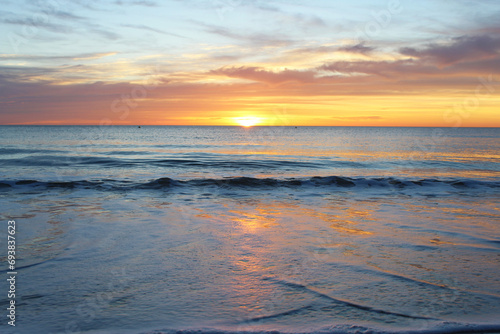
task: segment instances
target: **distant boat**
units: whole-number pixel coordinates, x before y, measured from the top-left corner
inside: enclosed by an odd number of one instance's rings
[[[138,128],[141,128],[141,126],[138,126]]]

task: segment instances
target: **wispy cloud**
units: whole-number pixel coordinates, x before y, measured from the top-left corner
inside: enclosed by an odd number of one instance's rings
[[[41,28],[51,32],[66,34],[71,33],[75,30],[71,26],[67,25],[59,24],[50,22],[36,21],[30,18],[4,18],[0,20],[0,22],[13,25],[18,25],[37,28]]]
[[[286,36],[280,36],[280,34],[262,33],[245,34],[236,32],[232,29],[210,25],[202,23],[198,23],[205,27],[205,31],[209,33],[214,34],[232,39],[236,41],[250,43],[251,45],[262,46],[271,46],[278,47],[289,46],[293,44],[294,40]]]
[[[127,6],[131,5],[136,6],[154,7],[158,7],[158,3],[157,3],[154,1],[149,1],[145,0],[141,1],[125,1],[117,0],[119,1],[115,1],[114,4],[122,6]]]
[[[0,61],[23,60],[49,61],[58,60],[88,60],[99,59],[104,57],[111,56],[117,54],[116,52],[107,52],[105,53],[91,53],[74,55],[56,56],[51,56],[29,55],[0,55]]]
[[[100,8],[99,7],[99,1],[97,0],[72,0],[72,4],[73,3],[79,6],[88,10],[95,11],[107,11]]]
[[[130,28],[148,31],[166,35],[168,35],[182,38],[186,38],[185,37],[178,34],[167,32],[164,31],[159,29],[153,28],[149,26],[145,25],[127,24],[122,24],[121,26],[125,27]]]
[[[324,20],[320,17],[316,15],[308,15],[300,13],[295,13],[291,14],[282,12],[277,16],[277,21],[282,25],[291,25],[297,28],[299,28],[303,31],[309,31],[315,29],[323,29],[327,27],[327,25]]]
[[[52,11],[48,10],[44,10],[44,13],[48,15],[52,16],[59,19],[72,21],[77,20],[86,20],[87,18],[68,12],[64,11],[57,11],[59,10]]]
[[[112,40],[116,40],[120,38],[121,36],[121,35],[112,31],[101,29],[103,28],[94,28],[89,31],[107,39]]]

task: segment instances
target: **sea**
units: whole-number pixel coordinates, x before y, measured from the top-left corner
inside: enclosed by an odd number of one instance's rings
[[[224,334],[229,333],[362,333],[366,334],[407,333],[500,333],[500,128],[312,127],[162,126],[0,126],[0,302],[0,333]],[[8,252],[9,220],[15,222],[15,257],[9,259]],[[8,323],[12,299],[15,303],[15,327]],[[8,295],[13,286],[9,279],[15,269],[15,297]],[[14,268],[8,268],[9,260],[14,260]]]

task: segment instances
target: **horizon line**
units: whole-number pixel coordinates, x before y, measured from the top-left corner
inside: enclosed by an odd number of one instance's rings
[[[122,126],[126,127],[167,126],[190,127],[240,127],[244,128],[261,127],[332,127],[348,127],[371,128],[455,128],[500,128],[500,126],[428,126],[406,125],[397,126],[395,125],[254,125],[250,126],[234,125],[190,125],[186,124],[182,125],[176,124],[134,124],[136,125],[126,124],[0,124],[0,126],[88,126],[109,127]]]

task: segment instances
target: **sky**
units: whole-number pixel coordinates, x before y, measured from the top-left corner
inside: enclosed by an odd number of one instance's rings
[[[352,0],[348,1],[326,0],[163,0],[0,0],[0,124],[189,125],[254,125],[397,126],[434,126],[439,127],[500,126],[500,0]]]

